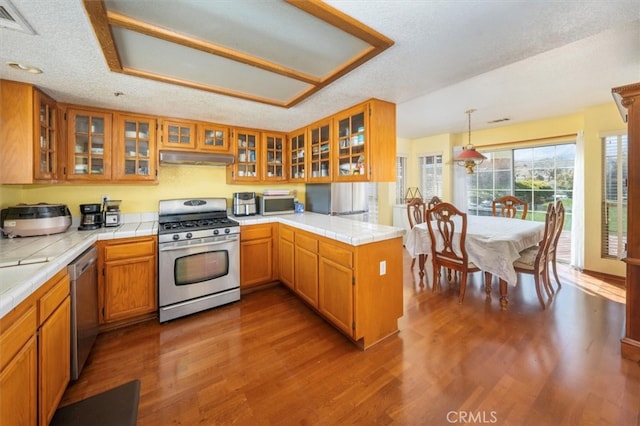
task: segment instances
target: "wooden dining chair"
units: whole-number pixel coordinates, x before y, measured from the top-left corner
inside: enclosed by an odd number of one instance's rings
[[[528,210],[528,203],[514,196],[508,195],[499,198],[492,201],[492,215],[505,217],[512,218],[516,217],[519,213],[518,212],[519,208],[522,208],[520,218],[525,220]],[[500,211],[496,208],[500,205]]]
[[[553,232],[552,240],[549,247],[549,252],[547,258],[551,266],[555,280],[559,289],[561,285],[557,271],[557,249],[559,240],[562,233],[565,217],[565,209],[561,200],[557,200],[555,205],[556,215],[556,221],[555,228]],[[554,291],[550,284],[551,282],[549,269],[548,266],[546,270],[547,274],[547,281],[549,284],[549,288],[553,294]]]
[[[417,224],[424,223],[426,216],[426,205],[423,199],[419,198],[413,198],[407,203],[407,207],[408,221],[411,229]],[[420,265],[422,265],[423,261],[425,255],[420,254],[419,257]],[[413,268],[415,263],[415,258],[413,258],[411,264],[411,268]]]
[[[442,201],[438,196],[434,196],[428,201],[427,206],[427,210],[429,210],[431,209],[442,202]]]
[[[542,287],[544,287],[545,291],[549,297],[552,297],[548,280],[549,248],[551,245],[556,228],[557,216],[555,207],[553,203],[549,203],[547,210],[545,221],[545,226],[543,238],[538,245],[527,249],[520,253],[520,258],[515,261],[513,265],[516,272],[530,274],[534,276],[535,289],[540,303],[544,310],[546,307],[542,292]],[[506,282],[501,279],[500,286],[506,286]]]
[[[426,221],[431,240],[433,263],[433,292],[439,286],[441,279],[440,273],[443,267],[460,272],[459,304],[462,303],[465,295],[468,273],[481,271],[478,267],[469,261],[465,245],[467,229],[467,214],[457,209],[453,204],[442,202],[427,211],[427,217]],[[453,221],[457,216],[460,221]]]

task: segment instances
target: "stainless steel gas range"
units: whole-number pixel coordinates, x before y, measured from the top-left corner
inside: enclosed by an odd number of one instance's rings
[[[227,217],[227,204],[225,198],[201,198],[199,199],[185,199],[163,200],[159,201],[159,230],[158,241],[159,321],[163,322],[239,300],[240,299],[239,276],[239,246],[240,228],[238,222]]]

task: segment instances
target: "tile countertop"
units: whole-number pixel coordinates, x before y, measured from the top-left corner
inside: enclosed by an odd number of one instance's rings
[[[352,245],[356,246],[403,236],[406,229],[391,226],[374,224],[360,221],[347,219],[343,217],[308,212],[291,214],[268,216],[260,216],[262,215],[240,217],[230,216],[242,225],[248,225],[264,223],[276,222],[285,224]]]
[[[6,314],[98,240],[104,240],[139,236],[156,235],[158,231],[157,213],[124,215],[122,225],[112,228],[103,228],[93,231],[78,231],[76,221],[65,233],[39,237],[13,238],[0,238],[0,318]],[[355,246],[402,236],[406,231],[401,228],[367,223],[335,216],[307,212],[288,215],[232,217],[242,225],[248,225],[264,223],[282,223]]]
[[[139,236],[156,235],[158,230],[157,219],[157,214],[135,214],[130,217],[125,215],[123,224],[117,227],[109,228],[102,228],[92,231],[77,231],[78,224],[75,220],[66,232],[47,236],[16,238],[0,238],[0,318],[16,306],[98,240],[104,240]]]

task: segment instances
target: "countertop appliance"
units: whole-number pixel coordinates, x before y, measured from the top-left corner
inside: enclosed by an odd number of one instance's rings
[[[94,230],[102,227],[103,221],[103,213],[101,209],[101,204],[81,204],[80,207],[81,216],[79,230]]]
[[[97,272],[97,248],[93,245],[70,263],[67,268],[70,279],[71,321],[71,380],[77,380],[93,346],[98,333],[98,295]]]
[[[344,216],[348,218],[367,221],[370,200],[375,200],[375,184],[371,184],[366,182],[355,182],[352,183],[307,184],[305,188],[305,210],[317,213]]]
[[[15,206],[0,210],[0,226],[4,236],[13,237],[19,236],[24,237],[32,236],[49,235],[64,232],[71,226],[72,216],[67,206],[63,204],[54,204],[41,203],[37,204],[19,204]]]
[[[256,192],[241,192],[237,193],[233,193],[233,216],[248,216],[257,214],[256,196]]]
[[[120,208],[121,200],[108,200],[104,202],[104,227],[112,227],[119,226],[121,222],[121,217]]]
[[[158,277],[159,321],[163,322],[239,300],[240,296],[239,248],[240,244],[240,224],[227,216],[227,198],[201,198],[199,199],[185,199],[163,200],[159,201],[158,218],[159,225],[158,236]]]
[[[295,198],[292,194],[284,195],[274,195],[265,194],[257,197],[258,213],[264,216],[272,215],[291,214],[295,213]]]

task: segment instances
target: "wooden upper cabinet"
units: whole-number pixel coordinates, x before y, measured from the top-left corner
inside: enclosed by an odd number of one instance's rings
[[[251,182],[255,183],[261,180],[262,167],[261,166],[262,156],[260,136],[260,132],[255,130],[235,128],[231,130],[232,146],[232,151],[235,157],[235,163],[227,168],[227,181],[234,182]]]
[[[337,146],[335,151],[333,177],[334,181],[395,181],[396,177],[395,169],[396,153],[396,129],[395,104],[373,99],[369,101],[334,115],[335,137]]]
[[[308,151],[308,146],[307,127],[291,132],[288,136],[288,147],[287,151],[288,161],[288,177],[290,182],[305,182],[305,171],[307,166],[306,161],[306,154]]]
[[[102,110],[80,109],[73,107],[66,110],[67,132],[67,180],[87,180],[91,181],[108,180],[112,178],[111,168],[112,146],[112,113]]]
[[[262,179],[267,182],[276,181],[286,181],[287,177],[286,146],[286,135],[279,133],[262,133],[262,155],[261,157],[263,162],[262,167],[263,172]]]
[[[223,126],[210,123],[198,123],[197,126],[198,135],[197,144],[197,150],[202,151],[224,152],[228,152],[230,148],[229,143],[229,129]]]
[[[156,119],[148,116],[122,114],[118,114],[116,118],[115,133],[113,178],[117,180],[146,181],[156,181],[157,175]]]
[[[59,178],[58,173],[60,163],[59,126],[59,111],[55,101],[33,86],[28,84],[4,80],[0,80],[0,184],[21,184],[54,182]]]
[[[331,126],[331,119],[312,124],[309,128],[309,135],[310,139],[309,143],[308,164],[308,171],[307,182],[330,182],[332,170],[335,168],[332,163],[332,149]]]
[[[174,120],[168,119],[163,119],[161,122],[161,126],[160,147],[167,149],[188,149],[192,150],[196,148],[196,122]]]
[[[34,177],[36,181],[51,181],[56,180],[57,176],[58,138],[58,109],[55,101],[51,98],[36,89],[34,92],[34,107],[38,109],[35,114],[37,121],[34,131],[35,138],[34,151]]]
[[[342,181],[364,181],[369,180],[369,165],[370,161],[369,154],[369,148],[370,142],[368,138],[368,106],[365,104],[350,109],[335,116],[337,146],[335,160],[334,179]]]

